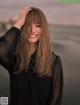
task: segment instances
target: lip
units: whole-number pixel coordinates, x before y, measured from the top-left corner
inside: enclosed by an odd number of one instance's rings
[[[30,34],[30,36],[39,36],[36,34]]]
[[[30,34],[30,36],[28,37],[35,38],[39,35],[34,34]]]

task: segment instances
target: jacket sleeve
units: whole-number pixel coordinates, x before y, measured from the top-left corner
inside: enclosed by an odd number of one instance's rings
[[[1,64],[4,68],[9,69],[11,65],[12,61],[12,56],[15,51],[16,46],[18,37],[20,32],[19,29],[15,28],[17,27],[12,27],[11,29],[7,31],[5,35],[3,35],[0,39],[0,66]]]
[[[61,105],[62,100],[63,88],[63,71],[62,64],[61,60],[59,56],[56,56],[55,69],[54,67],[53,76],[52,88],[51,99],[50,105]]]

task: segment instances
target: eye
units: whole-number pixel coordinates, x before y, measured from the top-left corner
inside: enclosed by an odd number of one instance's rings
[[[41,25],[40,24],[36,24],[36,27],[41,27]]]

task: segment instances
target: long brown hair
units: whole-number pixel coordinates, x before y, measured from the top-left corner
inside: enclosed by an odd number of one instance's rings
[[[24,26],[21,29],[20,37],[19,38],[16,52],[16,56],[17,62],[15,68],[15,72],[13,73],[20,73],[24,71],[27,71],[29,66],[31,56],[29,56],[29,47],[28,43],[26,39],[28,35],[27,36],[26,30],[29,24],[30,25],[31,23],[32,18],[33,20],[33,21],[40,24],[41,26],[41,35],[37,44],[36,56],[36,60],[35,64],[36,66],[35,73],[36,73],[40,76],[49,76],[51,74],[52,70],[53,59],[53,55],[51,49],[51,45],[49,36],[48,27],[47,21],[45,16],[42,11],[38,8],[36,8],[32,7],[28,14],[27,13],[25,22]]]

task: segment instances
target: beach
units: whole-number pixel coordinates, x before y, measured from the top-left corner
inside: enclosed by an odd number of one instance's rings
[[[80,46],[80,26],[63,26],[57,25],[55,26],[50,24],[49,26],[50,38],[51,39],[52,49],[54,49],[54,52],[61,57],[63,67],[64,79],[64,85],[63,96],[62,105],[80,105],[79,96],[80,98],[80,48],[79,50]],[[2,67],[0,67],[0,97],[4,96],[9,97],[10,100],[9,84],[10,80],[9,79],[9,75],[7,71],[7,70]]]
[[[64,85],[63,92],[62,105],[80,105],[80,5],[78,4],[72,5],[68,5],[62,4],[58,1],[60,0],[54,0],[50,1],[46,0],[38,0],[40,1],[35,0],[35,2],[34,2],[31,0],[27,1],[25,0],[21,1],[23,0],[15,1],[17,0],[12,1],[10,0],[6,0],[6,2],[2,1],[0,1],[0,21],[6,21],[10,19],[15,18],[25,6],[36,6],[42,9],[45,14],[47,18],[49,27],[49,32],[52,48],[52,49],[55,53],[56,54],[60,56],[62,62],[64,78]],[[1,66],[0,67],[0,97],[8,97],[10,101],[10,80],[9,75],[7,70]],[[3,34],[4,33],[0,33],[1,37]]]

